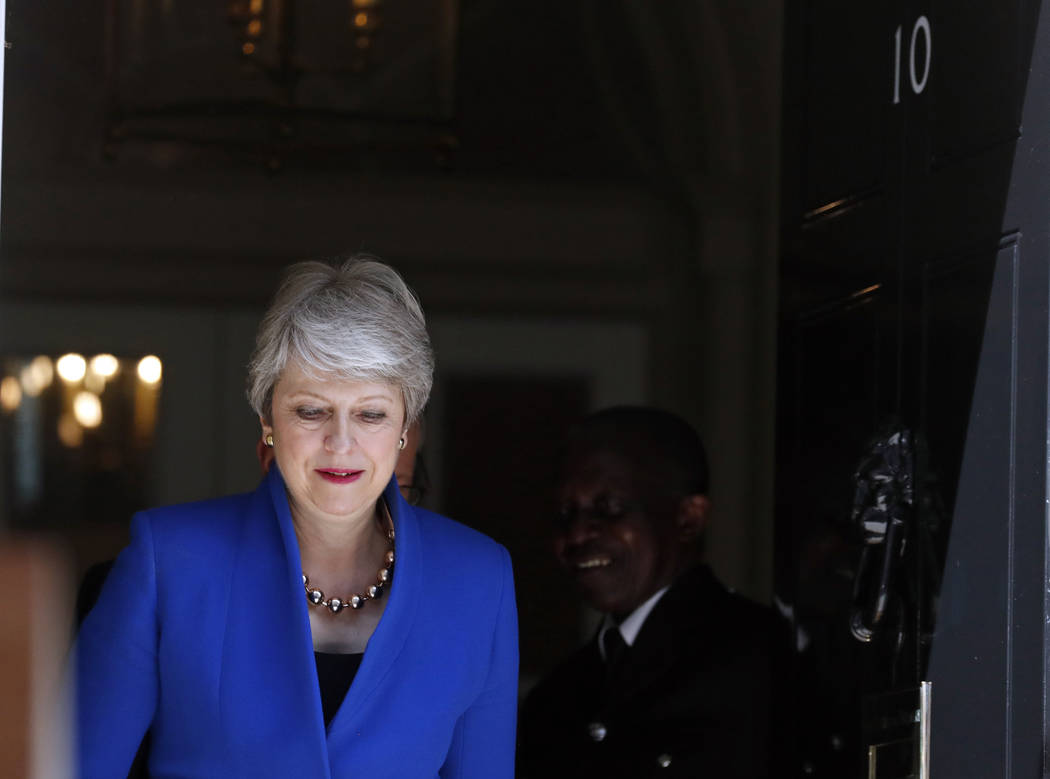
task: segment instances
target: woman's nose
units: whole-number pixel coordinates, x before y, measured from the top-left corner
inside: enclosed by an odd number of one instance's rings
[[[325,438],[325,450],[335,453],[349,451],[356,443],[354,437],[352,427],[346,422],[334,418],[329,424],[329,428]]]

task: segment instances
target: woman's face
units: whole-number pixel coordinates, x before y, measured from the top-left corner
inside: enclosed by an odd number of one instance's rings
[[[275,459],[286,484],[293,516],[297,521],[344,522],[354,523],[371,517],[377,500],[391,478],[399,453],[398,443],[405,430],[403,400],[399,388],[387,383],[311,377],[296,363],[291,363],[283,371],[274,389],[270,425],[262,419],[263,435],[273,434]]]

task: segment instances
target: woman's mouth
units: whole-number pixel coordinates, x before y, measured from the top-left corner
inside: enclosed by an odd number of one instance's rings
[[[316,469],[315,472],[319,474],[325,480],[333,483],[342,484],[350,483],[355,481],[363,474],[363,470],[348,470],[324,469]]]

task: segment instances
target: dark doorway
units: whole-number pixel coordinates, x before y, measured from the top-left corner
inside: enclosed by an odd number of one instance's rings
[[[445,429],[456,432],[448,439],[441,454],[446,466],[446,511],[504,544],[515,561],[522,679],[527,683],[573,650],[580,640],[581,616],[577,599],[568,593],[567,584],[550,548],[557,505],[555,492],[558,475],[558,449],[568,427],[588,410],[589,392],[586,379],[567,377],[464,376],[448,378]]]
[[[865,711],[882,694],[932,680],[932,776],[1042,776],[1045,546],[1047,334],[1046,159],[1035,151],[1047,138],[1047,63],[1039,54],[1050,37],[1037,2],[936,7],[906,2],[862,8],[818,1],[790,5],[785,19],[786,45],[777,496],[778,596],[794,608],[797,634],[806,638],[820,696],[835,713],[813,749],[832,776],[884,775],[873,766],[879,747],[864,730]],[[873,442],[904,430],[911,458],[896,547],[885,529],[864,522],[860,483]],[[886,584],[883,620],[865,634],[863,628],[880,582]]]

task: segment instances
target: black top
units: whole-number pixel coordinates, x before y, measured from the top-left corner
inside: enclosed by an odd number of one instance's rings
[[[330,724],[350,687],[363,658],[363,653],[353,654],[333,654],[314,651],[324,718],[326,727]]]
[[[604,779],[657,779],[669,777],[718,777],[722,779],[763,779],[782,775],[771,770],[770,751],[771,689],[780,624],[772,611],[731,593],[703,566],[683,573],[650,612],[632,644],[610,669],[600,655],[597,636],[539,683],[525,701],[520,714],[517,776],[523,779],[575,779],[582,775]]]

